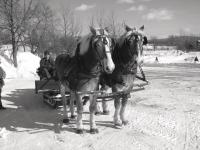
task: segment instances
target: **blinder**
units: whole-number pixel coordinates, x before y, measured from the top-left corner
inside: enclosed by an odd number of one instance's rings
[[[110,52],[106,52],[104,48],[103,48],[98,49],[98,46],[102,46],[103,47],[103,46],[108,44],[106,37],[107,38],[109,39],[109,37],[105,35],[98,35],[94,37],[93,47],[95,47],[95,51],[99,59],[99,60],[103,60],[106,56],[106,53],[112,53]],[[111,46],[110,44],[109,46]],[[100,42],[102,43],[99,43]]]
[[[144,36],[143,39],[143,45],[147,45],[148,44],[148,40],[146,36]]]

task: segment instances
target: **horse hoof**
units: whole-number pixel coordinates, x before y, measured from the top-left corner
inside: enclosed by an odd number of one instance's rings
[[[110,111],[106,110],[107,111],[103,111],[103,115],[109,115],[110,113]]]
[[[63,119],[63,123],[68,124],[69,124],[70,120],[67,118],[65,119]]]
[[[83,134],[83,132],[84,134],[83,129],[77,129],[76,133],[79,134]]]
[[[71,119],[75,119],[76,117],[76,115],[71,115]]]
[[[115,123],[114,125],[116,129],[121,129],[122,128],[122,124],[120,123]]]
[[[126,120],[121,122],[123,123],[121,124],[125,125],[125,126],[129,124],[129,121]]]
[[[90,129],[90,133],[93,134],[99,133],[99,130],[97,129]]]
[[[101,112],[95,112],[95,115],[99,116],[100,114],[101,116]]]

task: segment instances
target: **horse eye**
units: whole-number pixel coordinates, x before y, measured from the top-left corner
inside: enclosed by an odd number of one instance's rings
[[[103,39],[103,42],[106,46],[108,43],[106,39]]]
[[[100,42],[96,42],[96,46],[101,46]]]

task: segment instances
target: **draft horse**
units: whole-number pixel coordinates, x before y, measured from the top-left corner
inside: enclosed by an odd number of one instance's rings
[[[107,28],[101,29],[97,29],[90,27],[91,33],[84,37],[80,39],[75,54],[72,58],[65,54],[59,55],[56,59],[55,63],[57,75],[60,83],[60,90],[64,107],[64,122],[69,124],[69,118],[67,110],[66,99],[65,94],[66,90],[71,90],[71,96],[73,95],[76,100],[77,110],[77,133],[82,134],[83,132],[83,121],[82,123],[83,105],[82,100],[85,95],[89,96],[88,95],[88,91],[93,91],[98,90],[99,81],[99,77],[103,71],[109,74],[113,71],[115,66],[112,59],[111,52],[111,39],[109,36]],[[98,133],[98,129],[96,127],[94,115],[96,108],[96,98],[95,94],[89,94],[90,107],[89,105],[90,117],[90,133],[95,134],[93,133]],[[70,107],[72,118],[74,113],[73,106],[73,98],[71,98],[71,102]]]
[[[101,84],[110,86],[112,88],[112,92],[115,92],[126,91],[125,94],[120,95],[122,96],[114,97],[114,105],[115,109],[114,116],[114,124],[117,128],[128,124],[128,121],[125,116],[125,111],[127,103],[127,101],[130,96],[130,92],[126,93],[133,88],[133,84],[136,77],[137,69],[138,65],[142,63],[142,61],[143,45],[147,44],[147,38],[144,34],[143,29],[144,31],[144,26],[140,27],[138,30],[135,28],[130,28],[130,27],[126,25],[125,28],[126,32],[118,39],[117,39],[113,52],[112,56],[115,66],[115,68],[112,74],[103,74],[101,78]]]

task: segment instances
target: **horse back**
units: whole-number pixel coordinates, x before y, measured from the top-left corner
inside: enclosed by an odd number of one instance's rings
[[[55,63],[56,72],[59,79],[60,80],[61,80],[69,75],[70,71],[77,65],[76,60],[76,58],[74,57],[70,57],[70,56],[66,54],[62,54],[58,56],[57,57]]]

